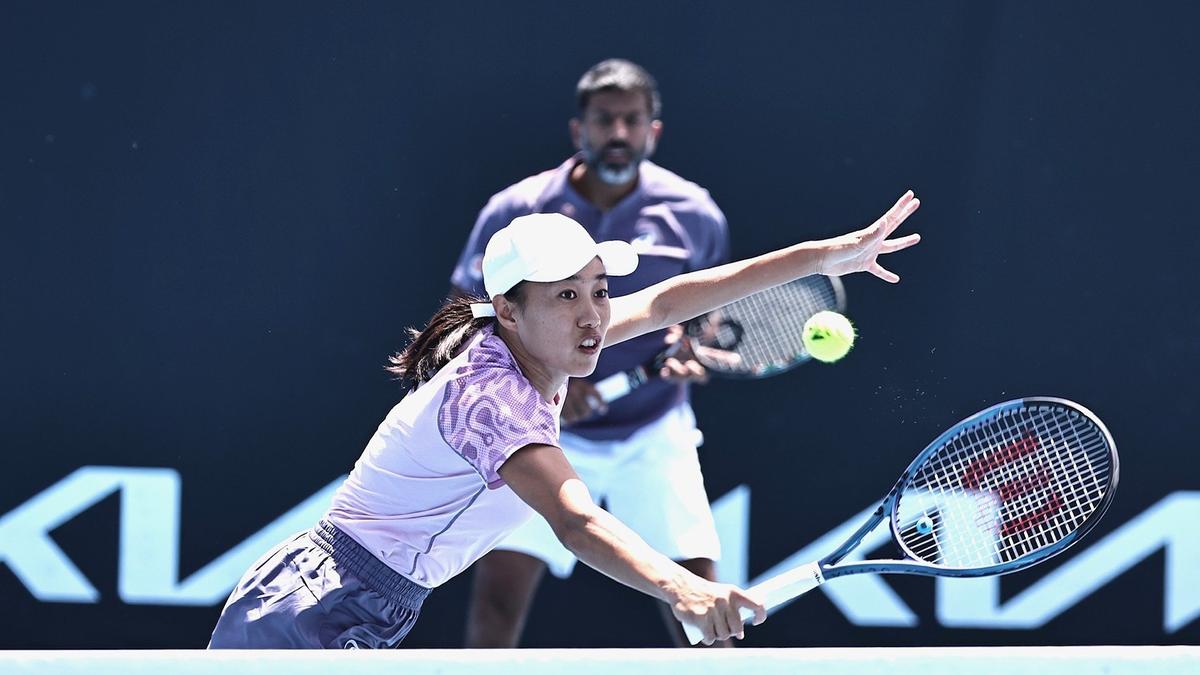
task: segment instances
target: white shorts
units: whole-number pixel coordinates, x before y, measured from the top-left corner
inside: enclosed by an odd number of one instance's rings
[[[598,505],[604,502],[606,509],[645,540],[649,546],[675,561],[702,558],[719,560],[720,546],[699,463],[696,448],[700,436],[691,407],[684,403],[622,441],[592,441],[564,431],[560,436],[563,451]],[[578,560],[558,540],[545,519],[535,516],[510,534],[495,548],[525,553],[544,561],[555,576],[567,578]]]

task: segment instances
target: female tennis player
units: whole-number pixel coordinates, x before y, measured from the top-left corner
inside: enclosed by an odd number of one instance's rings
[[[558,214],[538,214],[517,218],[488,241],[482,265],[489,301],[449,300],[393,361],[391,370],[412,384],[410,392],[389,412],[317,526],[290,538],[257,562],[234,589],[211,636],[210,648],[384,648],[397,646],[411,629],[428,592],[470,566],[515,527],[536,513],[547,520],[564,545],[583,562],[616,580],[668,603],[677,619],[702,629],[704,643],[743,636],[742,607],[753,611],[755,625],[767,617],[761,600],[741,589],[700,578],[649,547],[626,527],[594,503],[557,446],[559,414],[568,378],[590,375],[602,347],[683,321],[750,294],[810,274],[841,275],[865,271],[893,284],[899,277],[879,264],[877,257],[917,244],[920,235],[887,238],[920,204],[910,190],[872,226],[832,239],[802,243],[757,257],[675,277],[628,296],[609,300],[606,277],[630,274],[638,257],[628,242],[595,242],[578,223]]]

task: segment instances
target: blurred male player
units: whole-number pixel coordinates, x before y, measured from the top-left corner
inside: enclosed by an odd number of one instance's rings
[[[577,153],[558,167],[523,180],[493,196],[481,212],[451,278],[456,292],[484,295],[480,267],[484,248],[492,234],[518,216],[541,212],[561,212],[582,224],[597,240],[621,239],[631,242],[641,255],[638,269],[630,276],[609,279],[611,296],[622,296],[676,275],[726,262],[729,252],[726,220],[706,190],[649,161],[662,132],[660,97],[655,80],[640,65],[614,58],[591,67],[577,84],[578,116],[568,124]],[[697,457],[696,441],[700,437],[689,402],[689,382],[705,380],[705,369],[683,350],[664,364],[660,377],[605,405],[592,383],[648,361],[681,336],[677,328],[647,335],[604,350],[592,377],[571,380],[562,414],[561,448],[593,496],[655,548],[702,577],[713,579],[719,544]],[[475,564],[466,640],[468,648],[517,646],[534,593],[547,566],[557,577],[568,577],[576,561],[541,518],[534,518]],[[664,604],[662,612],[676,646],[687,645],[678,624]]]

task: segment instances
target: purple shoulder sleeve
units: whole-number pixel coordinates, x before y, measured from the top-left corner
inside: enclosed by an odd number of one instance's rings
[[[490,488],[496,489],[504,484],[498,473],[500,466],[517,450],[530,444],[558,445],[557,411],[553,405],[544,401],[539,393],[515,367],[507,353],[503,353],[488,339],[471,348],[468,361],[447,384],[438,413],[438,426],[442,437],[449,446],[475,468]]]

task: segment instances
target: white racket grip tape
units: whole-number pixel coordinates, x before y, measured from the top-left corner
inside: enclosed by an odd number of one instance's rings
[[[825,580],[819,562],[811,562],[788,570],[748,589],[753,594],[763,599],[765,608],[769,611],[823,584]],[[697,644],[703,637],[702,631],[692,624],[684,623],[683,626],[685,634],[691,644]],[[739,610],[743,621],[752,621],[755,613],[746,607]]]
[[[632,390],[628,375],[624,372],[618,372],[595,383],[594,385],[602,400],[607,403],[622,397],[627,394]]]

